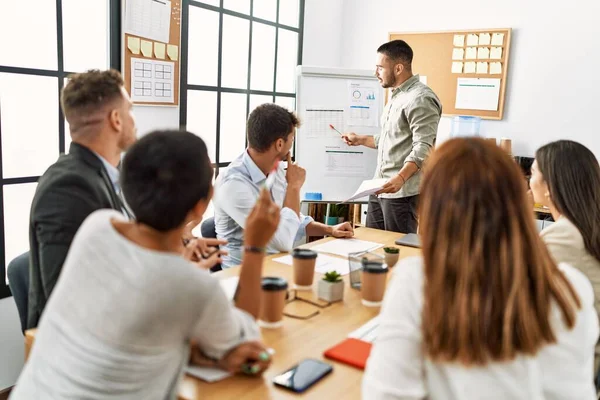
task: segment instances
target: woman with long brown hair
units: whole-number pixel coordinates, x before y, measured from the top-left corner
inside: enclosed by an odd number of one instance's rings
[[[600,315],[600,166],[594,154],[582,144],[567,140],[560,140],[543,146],[537,150],[532,168],[532,176],[530,182],[531,191],[536,202],[549,207],[555,223],[542,231],[541,236],[554,260],[559,263],[564,262],[576,267],[586,275],[591,282],[595,293],[595,309]],[[595,371],[600,363],[600,345],[596,345]]]
[[[593,372],[593,348],[599,333],[598,318],[593,306],[594,297],[590,282],[578,270],[566,264],[556,265],[537,234],[520,171],[514,161],[496,146],[479,139],[452,139],[435,150],[425,167],[419,211],[423,257],[406,259],[397,265],[383,304],[378,335],[369,359],[363,383],[363,398],[370,399],[594,399]]]

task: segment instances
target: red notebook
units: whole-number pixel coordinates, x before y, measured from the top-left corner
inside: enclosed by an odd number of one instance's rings
[[[324,352],[324,357],[347,364],[360,369],[364,369],[371,350],[372,344],[355,338],[348,338],[340,343]]]

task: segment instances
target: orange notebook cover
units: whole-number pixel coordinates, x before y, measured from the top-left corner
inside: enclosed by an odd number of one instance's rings
[[[364,369],[371,350],[372,344],[355,338],[348,338],[340,343],[324,352],[324,357],[334,360],[353,366],[360,369]]]

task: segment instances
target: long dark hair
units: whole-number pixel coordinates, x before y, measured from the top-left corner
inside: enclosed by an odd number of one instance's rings
[[[550,304],[555,300],[568,328],[573,328],[580,301],[571,284],[559,270],[537,233],[526,196],[526,186],[516,163],[497,146],[481,139],[461,139],[448,140],[432,153],[424,169],[419,206],[421,239],[425,270],[423,321],[424,352],[433,362],[456,362],[466,365],[483,365],[491,361],[505,361],[514,359],[519,354],[535,355],[540,348],[557,340],[551,321]]]
[[[577,142],[566,140],[560,140],[548,144],[538,149],[535,156],[539,170],[548,186],[551,199],[558,212],[572,222],[578,229],[582,236],[587,251],[600,262],[600,165],[593,153],[585,146]]]

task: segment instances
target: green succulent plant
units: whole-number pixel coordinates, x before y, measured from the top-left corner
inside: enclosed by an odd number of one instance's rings
[[[334,271],[329,271],[331,272],[326,272],[323,277],[323,280],[328,282],[332,282],[333,283],[338,282],[342,280],[341,276],[338,272]]]

